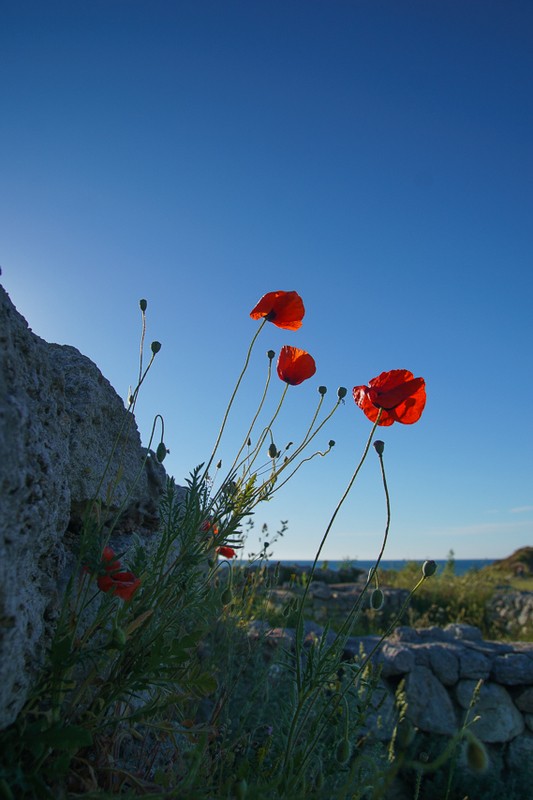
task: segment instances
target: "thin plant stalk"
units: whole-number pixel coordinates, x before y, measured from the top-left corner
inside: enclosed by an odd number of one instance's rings
[[[238,378],[224,415],[220,429],[210,458],[204,472],[202,480],[204,480],[207,476],[221,440],[230,411],[245,373],[247,369],[253,348],[260,333],[267,320],[266,316],[260,324],[249,346],[244,365]]]

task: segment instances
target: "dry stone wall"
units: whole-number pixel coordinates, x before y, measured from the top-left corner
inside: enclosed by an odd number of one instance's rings
[[[419,629],[399,627],[379,646],[380,636],[350,637],[345,644],[344,659],[360,660],[368,656],[381,673],[372,700],[372,711],[367,719],[367,732],[378,740],[385,742],[391,739],[397,717],[395,693],[402,681],[407,705],[407,716],[416,728],[424,734],[450,737],[462,726],[478,681],[483,680],[476,706],[469,718],[480,717],[470,728],[481,741],[496,751],[505,771],[511,771],[517,764],[533,764],[533,643],[504,643],[483,640],[480,629],[468,625],[454,624],[442,628],[434,627]],[[253,637],[265,636],[268,643],[289,646],[294,643],[294,629],[268,628],[267,623],[255,623],[248,634]],[[323,634],[323,628],[315,622],[306,622],[306,646],[310,647]]]

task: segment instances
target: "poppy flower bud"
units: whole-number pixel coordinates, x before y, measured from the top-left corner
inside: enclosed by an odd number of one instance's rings
[[[219,460],[217,463],[216,467],[217,469],[221,469],[222,465],[222,460]]]
[[[376,587],[372,592],[370,599],[370,605],[371,609],[378,611],[383,607],[384,603],[384,594],[382,590]]]
[[[223,605],[227,605],[231,603],[232,599],[232,593],[230,588],[228,587],[222,592],[221,599]]]
[[[385,443],[384,442],[380,440],[376,440],[373,444],[374,447],[376,451],[379,456],[383,455]]]
[[[350,745],[348,739],[344,738],[337,746],[336,754],[336,758],[337,762],[341,764],[345,764],[349,760],[351,751]]]
[[[157,448],[156,453],[156,457],[160,464],[161,463],[162,463],[166,456],[169,451],[163,442],[160,442]]]
[[[278,453],[276,445],[272,442],[268,449],[269,457],[273,459],[276,458]]]
[[[236,781],[233,787],[233,793],[236,800],[245,800],[248,792],[248,786],[246,780],[243,778],[238,781]]]
[[[268,350],[267,352],[267,356],[270,361],[272,361],[275,356],[275,351],[271,350]]]
[[[347,393],[347,389],[344,387],[339,387],[337,391],[337,395],[339,399],[343,399],[346,395]]]
[[[147,308],[147,302],[144,298],[139,301],[139,305],[142,312],[145,312]]]
[[[113,646],[118,649],[122,649],[126,646],[127,638],[125,631],[121,628],[115,628],[113,631],[112,642]]]
[[[425,561],[422,567],[423,577],[430,577],[434,575],[437,569],[437,565],[435,561],[431,560],[427,560],[429,561]]]
[[[325,386],[319,386],[318,389],[319,394],[323,396],[327,393],[327,387]]]
[[[252,443],[252,441],[250,437],[249,437],[247,442],[247,446],[250,447]]]
[[[411,722],[405,717],[400,720],[396,728],[396,742],[400,750],[406,750],[413,741],[415,734],[415,729]]]
[[[157,341],[153,341],[151,344],[151,350],[154,355],[158,353],[160,351],[161,347],[161,343]]]
[[[330,440],[329,443],[329,447],[331,448],[335,446],[336,442],[334,440]]]
[[[466,760],[468,765],[471,770],[478,773],[482,773],[486,771],[489,765],[489,758],[486,750],[483,744],[470,731],[470,733],[466,747]]]

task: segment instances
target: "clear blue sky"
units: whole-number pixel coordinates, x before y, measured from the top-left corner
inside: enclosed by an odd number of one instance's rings
[[[210,453],[226,403],[257,324],[247,316],[262,294],[276,289],[298,290],[308,310],[301,330],[293,333],[265,328],[220,454],[227,463],[262,390],[266,350],[290,344],[309,350],[318,362],[316,378],[290,390],[285,414],[275,432],[279,446],[301,434],[314,411],[319,383],[329,386],[328,405],[334,403],[336,386],[362,384],[386,369],[405,368],[426,379],[429,401],[417,425],[382,428],[393,512],[388,558],[443,558],[452,547],[457,558],[498,558],[533,542],[532,311],[533,277],[533,6],[529,0],[389,0],[211,0],[46,0],[0,0],[0,257],[3,284],[35,332],[47,340],[71,344],[93,359],[123,397],[136,376],[139,325],[138,298],[148,299],[148,338],[164,343],[139,406],[138,423],[146,441],[154,414],[163,413],[170,455],[166,463],[178,482]],[[277,558],[310,558],[357,461],[371,426],[349,396],[319,444],[335,438],[338,446],[256,513],[257,525],[289,519],[289,531],[274,551]],[[379,552],[386,511],[374,452],[331,533],[324,557],[371,559]]]

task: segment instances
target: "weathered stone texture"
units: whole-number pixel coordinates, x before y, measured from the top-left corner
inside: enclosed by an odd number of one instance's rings
[[[123,402],[95,365],[72,347],[48,343],[35,336],[0,285],[0,729],[13,721],[25,700],[29,686],[38,667],[58,609],[60,587],[65,580],[65,566],[74,561],[72,553],[84,508],[94,497],[107,504],[104,519],[120,515],[114,534],[149,533],[157,526],[157,508],[166,477],[163,467],[143,450],[133,415],[127,413]],[[108,461],[109,468],[106,480],[98,486]]]

